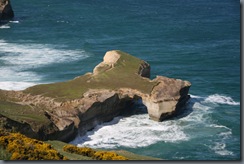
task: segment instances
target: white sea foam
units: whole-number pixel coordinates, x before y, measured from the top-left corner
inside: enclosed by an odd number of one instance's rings
[[[235,102],[231,97],[217,94],[212,95],[208,96],[205,100],[205,102],[208,102],[220,104],[235,105],[240,105],[240,102]]]
[[[22,90],[28,88],[26,87],[30,87],[35,85],[38,83],[23,82],[0,82],[0,89],[9,90]]]
[[[1,24],[0,29],[9,29],[11,27],[8,25],[2,25]]]
[[[20,65],[26,68],[38,67],[54,63],[58,63],[69,62],[86,58],[88,56],[86,52],[82,50],[66,50],[54,48],[53,45],[33,44],[18,44],[12,43],[0,42],[1,47],[0,48],[0,52],[7,54],[7,55],[0,57],[0,61],[1,60],[9,64],[18,65]]]
[[[170,121],[162,122],[158,123],[149,119],[147,114],[143,114],[139,115],[134,115],[130,117],[119,117],[115,118],[112,122],[102,124],[98,126],[92,131],[88,132],[85,136],[81,137],[77,137],[72,143],[74,144],[78,144],[78,146],[88,146],[96,148],[115,148],[119,146],[130,147],[134,148],[139,147],[143,147],[154,144],[160,141],[165,142],[176,142],[185,141],[189,139],[189,138],[184,132],[177,124],[174,120]],[[118,122],[115,125],[114,122]]]
[[[71,50],[63,49],[62,47],[58,47],[54,45],[27,43],[20,44],[14,43],[9,43],[4,40],[0,40],[0,62],[4,64],[3,66],[0,66],[0,89],[9,89],[20,90],[25,89],[25,86],[28,87],[34,84],[42,82],[42,77],[38,74],[33,71],[33,68],[43,67],[51,64],[60,63],[66,63],[83,59],[89,56],[84,50]]]
[[[217,142],[213,144],[215,145],[214,146],[210,146],[210,150],[211,148],[215,153],[223,156],[232,155],[233,155],[233,152],[232,151],[228,151],[226,148],[226,144],[225,143]]]
[[[12,23],[19,23],[19,21],[18,20],[15,20],[11,21],[8,22]]]
[[[105,148],[128,147],[134,148],[139,147],[144,147],[160,142],[172,142],[170,143],[188,141],[192,139],[197,137],[202,138],[206,138],[206,134],[216,135],[216,143],[215,141],[211,144],[208,143],[208,147],[216,153],[220,155],[230,155],[234,153],[228,150],[227,150],[225,145],[227,141],[232,135],[232,130],[226,126],[219,124],[213,124],[211,119],[212,118],[208,116],[215,110],[211,110],[217,106],[212,102],[205,101],[207,98],[212,97],[191,96],[192,98],[187,106],[193,110],[187,115],[179,118],[175,120],[170,120],[162,122],[157,122],[153,121],[148,118],[148,114],[135,115],[128,117],[117,117],[111,122],[106,123],[99,125],[82,137],[78,136],[75,140],[70,143],[78,145],[76,146],[87,146],[95,148]],[[201,131],[199,131],[199,127],[201,127]]]
[[[208,126],[216,128],[221,128],[231,131],[231,129],[223,125],[212,124]]]
[[[15,68],[9,67],[11,68],[7,67],[4,67],[0,69],[0,76],[1,74],[0,81],[3,82],[13,81],[16,82],[37,82],[41,80],[41,77],[39,76],[34,72],[26,71],[22,71],[21,69]]]
[[[232,134],[232,130],[226,126],[222,125],[215,124],[211,124],[210,126],[209,124],[209,127],[214,128],[216,133],[218,133],[214,136],[216,136],[214,139],[214,140],[218,140],[216,141],[212,144],[208,146],[211,150],[212,150],[217,154],[224,156],[228,155],[232,155],[235,154],[231,151],[227,150],[226,145],[227,141],[226,140],[230,138],[231,138]]]

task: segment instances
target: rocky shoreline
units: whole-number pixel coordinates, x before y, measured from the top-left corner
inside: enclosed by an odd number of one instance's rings
[[[191,83],[187,81],[159,76],[150,81],[150,65],[144,61],[121,51],[115,50],[106,52],[103,61],[95,67],[92,73],[88,73],[69,81],[50,84],[37,85],[26,89],[22,91],[10,91],[0,90],[0,127],[7,130],[18,131],[30,137],[42,140],[52,140],[71,141],[77,134],[81,135],[92,129],[97,125],[111,120],[115,117],[120,115],[126,110],[130,109],[132,102],[141,99],[143,103],[147,108],[150,119],[157,121],[162,121],[166,119],[174,117],[179,112],[184,109],[185,105],[190,97],[188,93]]]

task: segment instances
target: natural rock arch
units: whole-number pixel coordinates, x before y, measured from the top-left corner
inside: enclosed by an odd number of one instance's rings
[[[147,108],[150,119],[157,121],[162,121],[173,116],[184,107],[189,97],[188,93],[191,83],[187,81],[159,76],[152,80],[149,79],[150,75],[150,65],[144,61],[121,51],[114,50],[106,53],[104,57],[104,61],[94,68],[93,73],[88,73],[69,81],[50,84],[37,85],[26,89],[22,91],[6,91],[0,90],[0,101],[6,105],[1,107],[0,119],[7,118],[21,124],[24,123],[32,128],[32,134],[26,134],[34,137],[38,136],[39,138],[44,140],[49,139],[70,140],[78,133],[83,134],[88,130],[92,129],[98,124],[111,120],[122,112],[133,99],[140,97],[143,103]],[[13,112],[22,113],[21,117],[17,116],[13,117]],[[24,133],[23,126],[20,128],[15,124],[18,130]],[[40,119],[31,119],[38,117]]]

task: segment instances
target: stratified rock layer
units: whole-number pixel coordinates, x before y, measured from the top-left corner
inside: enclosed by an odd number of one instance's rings
[[[57,83],[37,85],[22,91],[8,91],[0,90],[0,125],[6,129],[13,129],[34,138],[45,140],[50,139],[56,139],[66,141],[71,140],[78,133],[82,135],[88,130],[92,129],[99,124],[111,120],[115,117],[130,109],[132,102],[138,99],[142,99],[142,102],[147,108],[150,119],[157,121],[161,121],[174,116],[185,107],[185,105],[189,98],[188,92],[191,84],[187,81],[159,76],[152,80],[149,79],[150,75],[150,65],[146,62],[121,51],[113,51],[106,52],[103,61],[94,68],[93,73],[88,73],[69,81]]]

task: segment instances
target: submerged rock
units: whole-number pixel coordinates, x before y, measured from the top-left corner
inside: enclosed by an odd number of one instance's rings
[[[114,50],[106,53],[103,61],[94,68],[93,73],[88,73],[69,81],[50,84],[37,85],[26,89],[22,91],[8,91],[0,90],[0,116],[1,126],[6,129],[11,128],[21,132],[32,137],[44,140],[51,139],[56,139],[64,141],[71,140],[78,133],[82,135],[88,130],[92,129],[97,125],[104,122],[109,121],[129,109],[133,101],[140,99],[147,108],[150,119],[157,121],[162,121],[174,116],[183,109],[190,96],[188,94],[191,83],[187,81],[159,76],[152,80],[149,79],[150,75],[150,65],[144,61],[121,51]]]
[[[9,20],[13,18],[14,17],[14,13],[11,6],[10,0],[0,0],[0,21],[5,20]]]

